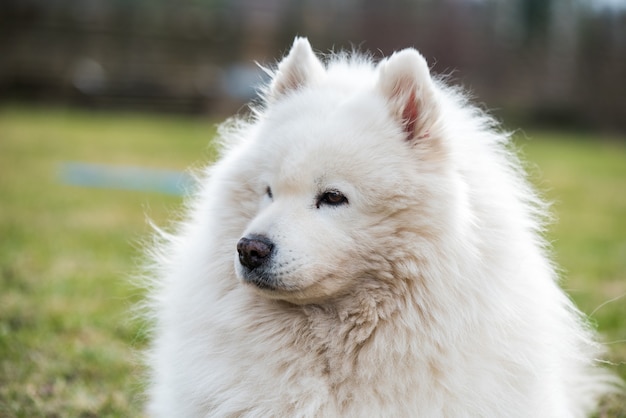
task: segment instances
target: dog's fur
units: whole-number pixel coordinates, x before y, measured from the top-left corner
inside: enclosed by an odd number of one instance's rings
[[[599,350],[577,311],[560,288],[541,233],[546,207],[527,183],[521,166],[509,148],[507,136],[497,131],[491,119],[467,103],[462,95],[431,76],[424,58],[414,49],[405,49],[376,64],[357,54],[335,54],[323,62],[314,55],[307,40],[299,38],[275,71],[251,120],[231,122],[221,132],[226,147],[219,162],[207,171],[185,222],[157,248],[152,307],[155,318],[154,339],[148,358],[151,374],[149,410],[153,417],[515,417],[581,417],[592,411],[611,378],[594,364]]]

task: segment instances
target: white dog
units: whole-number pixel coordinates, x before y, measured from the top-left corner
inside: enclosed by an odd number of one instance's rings
[[[529,185],[505,135],[494,129],[492,120],[466,102],[461,93],[432,78],[424,58],[414,49],[405,49],[376,64],[358,54],[338,54],[320,62],[305,39],[299,38],[278,66],[251,120],[231,123],[220,133],[226,145],[221,160],[208,170],[184,223],[157,248],[153,296],[154,340],[148,358],[151,374],[148,411],[155,417],[581,417],[591,413],[612,379],[595,365],[598,348],[566,295],[561,291],[541,233],[545,207]]]

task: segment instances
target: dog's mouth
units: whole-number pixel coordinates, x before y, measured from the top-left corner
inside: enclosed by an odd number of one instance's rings
[[[292,285],[285,283],[279,276],[265,268],[256,268],[252,270],[245,267],[240,264],[238,265],[237,272],[242,282],[264,292],[272,293],[276,297],[283,293],[297,292],[299,289]]]
[[[249,271],[244,271],[242,277],[244,282],[250,285],[252,285],[262,290],[269,291],[277,291],[282,289],[285,287],[274,276],[265,272]]]
[[[240,279],[244,284],[252,289],[257,293],[266,298],[274,300],[280,300],[299,305],[313,303],[317,303],[319,298],[310,298],[307,294],[307,288],[301,288],[301,287],[286,283],[279,277],[273,273],[258,269],[248,271],[245,267],[239,266],[237,273]]]

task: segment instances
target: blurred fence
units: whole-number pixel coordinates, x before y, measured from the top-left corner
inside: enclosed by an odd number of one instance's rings
[[[454,71],[453,77],[471,89],[484,102],[501,113],[528,122],[626,131],[626,3],[622,0],[395,0],[383,2],[372,0],[149,0],[3,0],[0,4],[0,100],[29,100],[72,103],[95,107],[129,107],[167,111],[220,114],[235,111],[252,96],[262,76],[253,61],[270,64],[287,49],[295,34],[308,36],[319,51],[357,48],[371,51],[378,57],[407,46],[416,46],[441,74]]]

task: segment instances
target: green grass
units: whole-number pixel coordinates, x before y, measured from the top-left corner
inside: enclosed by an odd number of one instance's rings
[[[3,108],[0,114],[0,417],[140,416],[140,373],[134,348],[142,345],[144,337],[138,324],[129,319],[130,308],[141,296],[126,281],[140,262],[139,241],[149,234],[146,215],[161,224],[180,204],[179,198],[155,194],[67,186],[59,182],[58,174],[61,162],[74,161],[139,165],[148,167],[181,169],[213,157],[209,144],[215,129],[210,122],[169,117],[94,114],[73,111]]]
[[[549,237],[552,241],[557,262],[563,267],[563,285],[584,311],[590,314],[608,340],[622,340],[616,343],[618,351],[626,355],[626,141],[611,141],[607,138],[579,137],[560,134],[544,134],[522,144],[523,155],[536,166],[531,171],[540,188],[552,203],[556,220],[550,228]],[[626,376],[626,365],[621,364],[622,375]],[[622,354],[622,362],[626,359]]]
[[[140,323],[130,319],[131,307],[143,296],[127,280],[140,263],[141,251],[137,243],[151,234],[146,216],[163,225],[180,206],[180,198],[151,193],[74,187],[59,182],[59,166],[64,160],[185,170],[215,157],[209,143],[215,129],[210,121],[172,117],[14,107],[0,108],[0,417],[101,417],[141,416],[141,372],[136,353],[146,342]],[[624,141],[541,133],[521,142],[525,153],[540,175],[540,186],[554,203],[559,222],[551,228],[557,260],[565,269],[563,285],[585,312],[590,313],[610,347],[609,357],[621,375],[626,378],[626,297],[610,302],[614,297],[626,295],[626,150]],[[626,416],[626,407],[615,406],[609,416]]]
[[[626,141],[622,138],[600,137],[545,132],[537,135],[519,136],[518,141],[522,154],[529,163],[532,178],[552,205],[555,221],[550,227],[548,235],[553,245],[554,257],[562,269],[562,284],[581,310],[590,316],[590,321],[599,331],[603,341],[608,347],[608,359],[622,378],[626,381]],[[616,399],[612,399],[606,417],[626,417],[626,393]]]

